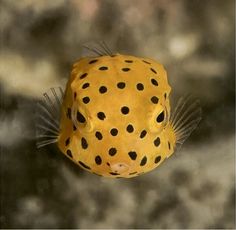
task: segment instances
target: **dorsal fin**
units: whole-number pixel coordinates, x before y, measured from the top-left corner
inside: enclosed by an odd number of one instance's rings
[[[84,44],[83,47],[90,51],[99,56],[112,56],[113,54],[109,47],[108,46],[104,41],[98,41],[96,42],[92,42]]]
[[[39,148],[49,144],[57,142],[58,137],[59,133],[60,123],[61,107],[63,100],[64,92],[63,94],[62,88],[58,87],[59,88],[52,88],[47,92],[43,94],[43,98],[39,101],[38,101],[36,109],[36,142],[37,148]]]

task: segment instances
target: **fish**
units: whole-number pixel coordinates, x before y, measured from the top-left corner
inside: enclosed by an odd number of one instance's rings
[[[110,178],[132,178],[154,170],[175,152],[184,142],[198,125],[201,119],[201,108],[199,100],[188,95],[180,98],[172,113],[170,99],[171,87],[168,82],[167,71],[161,63],[152,59],[117,53],[113,54],[105,45],[104,50],[92,49],[98,55],[82,57],[73,64],[72,70],[66,86],[65,92],[59,87],[50,89],[38,103],[37,108],[37,114],[36,135],[38,148],[51,144],[56,142],[60,151],[72,161],[85,170],[97,175]]]

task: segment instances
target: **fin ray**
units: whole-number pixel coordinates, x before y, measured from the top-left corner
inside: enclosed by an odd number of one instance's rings
[[[59,86],[58,88],[52,88],[47,92],[43,94],[43,98],[37,103],[36,114],[36,142],[37,148],[38,148],[57,142],[60,130],[60,126],[61,108],[63,100],[64,95],[62,90]]]
[[[195,99],[190,95],[186,95],[188,96],[181,97],[178,101],[175,109],[173,113],[170,117],[170,121],[171,125],[174,130],[176,137],[176,141],[177,145],[182,145],[187,138],[189,137],[192,132],[197,126],[201,119],[201,115],[202,111],[201,109],[199,100]]]

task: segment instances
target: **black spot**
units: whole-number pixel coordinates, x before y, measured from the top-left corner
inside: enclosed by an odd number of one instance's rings
[[[89,97],[85,97],[82,99],[85,104],[89,103],[90,99]]]
[[[80,78],[81,79],[83,79],[89,74],[85,73],[81,75]]]
[[[165,100],[167,98],[167,94],[165,92],[164,96]]]
[[[109,154],[110,156],[114,156],[117,152],[116,148],[113,147],[109,149]]]
[[[156,164],[160,162],[161,160],[161,156],[157,156],[155,159],[155,162]]]
[[[103,71],[105,70],[108,70],[108,67],[104,66],[103,66],[98,69]]]
[[[142,61],[147,64],[152,64],[150,62],[143,60]]]
[[[140,138],[144,138],[146,136],[147,132],[146,130],[143,130],[140,135]]]
[[[168,146],[169,150],[171,150],[171,146],[169,140],[168,142]]]
[[[154,79],[152,77],[151,82],[152,84],[156,86],[158,86],[158,82]]]
[[[82,87],[82,89],[88,88],[90,84],[88,83],[84,83]]]
[[[121,175],[119,173],[111,172],[109,173],[112,175]]]
[[[98,154],[95,158],[95,161],[97,165],[101,165],[102,164],[102,160],[100,156]]]
[[[149,69],[156,74],[157,74],[156,70],[152,68]]]
[[[133,151],[130,151],[128,154],[132,160],[136,160],[137,156],[137,153]]]
[[[133,61],[131,60],[125,60],[126,63],[133,63]]]
[[[97,116],[100,120],[104,120],[106,117],[104,113],[103,112],[99,112],[98,111]]]
[[[110,166],[110,164],[111,163],[107,162],[107,165]]]
[[[122,71],[126,72],[130,71],[130,68],[122,68]]]
[[[76,91],[75,93],[74,91],[74,101],[76,99],[77,95]]]
[[[163,111],[157,116],[156,120],[158,123],[162,122],[164,119],[164,111]]]
[[[160,138],[158,136],[154,141],[154,144],[157,148],[160,144]]]
[[[80,161],[79,160],[79,164],[85,168],[88,169],[89,169],[91,168],[84,163]]]
[[[65,142],[65,146],[68,146],[70,142],[70,138],[67,138]]]
[[[82,123],[86,122],[86,120],[84,116],[78,111],[77,112],[77,118],[78,122]]]
[[[140,164],[140,166],[144,166],[147,162],[147,158],[148,157],[144,156],[141,161]]]
[[[71,150],[68,149],[66,152],[69,157],[73,158]]]
[[[105,86],[101,86],[99,89],[99,92],[102,94],[106,92],[107,92],[107,88]]]
[[[118,130],[116,128],[112,128],[110,131],[110,132],[112,136],[116,136],[118,134]]]
[[[136,86],[139,91],[141,91],[145,88],[144,87],[142,83],[138,83]]]
[[[129,108],[127,106],[123,106],[121,109],[122,114],[126,114],[125,115],[129,113]]]
[[[88,145],[87,141],[83,136],[81,140],[81,145],[83,149],[87,149]]]
[[[152,103],[157,104],[159,100],[156,96],[153,96],[151,99]]]
[[[95,134],[95,136],[96,136],[98,140],[102,140],[103,136],[102,136],[101,132],[97,131]]]
[[[134,130],[133,126],[130,124],[129,124],[126,129],[128,131],[126,132],[132,133]]]
[[[136,171],[134,172],[129,173],[129,175],[133,175],[138,173]]]
[[[67,118],[70,119],[71,119],[71,108],[68,108],[67,111]]]
[[[125,88],[125,83],[123,82],[119,82],[117,85],[118,88],[121,89]]]
[[[76,131],[77,129],[75,125],[73,125],[73,131]]]
[[[92,64],[98,61],[99,60],[93,59],[95,60],[92,60],[88,63],[91,64]]]

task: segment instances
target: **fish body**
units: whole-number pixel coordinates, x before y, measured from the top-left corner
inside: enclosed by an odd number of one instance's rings
[[[119,177],[129,178],[137,176],[152,170],[158,166],[167,158],[173,154],[177,144],[185,139],[197,125],[200,119],[200,111],[198,103],[194,103],[189,106],[189,103],[185,100],[177,106],[174,117],[171,118],[171,114],[169,97],[171,88],[168,82],[166,70],[164,69],[163,65],[151,59],[138,57],[127,55],[115,54],[117,55],[104,55],[94,58],[88,57],[82,58],[75,63],[68,81],[64,95],[61,98],[61,103],[57,103],[60,107],[60,119],[58,123],[58,135],[56,139],[59,148],[66,156],[84,169],[98,175],[114,178]]]

